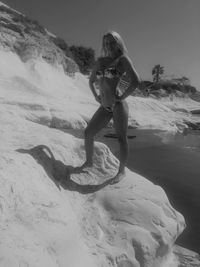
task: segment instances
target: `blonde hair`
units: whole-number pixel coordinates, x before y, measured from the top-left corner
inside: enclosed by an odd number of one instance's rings
[[[106,47],[105,46],[104,42],[105,38],[106,37],[110,35],[111,35],[116,42],[116,45],[119,50],[121,53],[122,54],[127,54],[128,52],[125,44],[122,38],[119,33],[118,33],[114,31],[109,31],[107,32],[103,35],[102,42],[101,52],[102,56],[108,56],[109,54],[109,53]]]

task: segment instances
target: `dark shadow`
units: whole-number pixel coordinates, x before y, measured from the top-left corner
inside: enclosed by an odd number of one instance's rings
[[[105,136],[103,137],[109,138],[118,139],[118,137],[116,133],[108,133],[103,135]],[[136,138],[136,136],[134,135],[127,135],[127,138],[130,139]]]
[[[60,190],[60,186],[64,188],[65,189],[72,191],[76,191],[82,194],[94,193],[95,192],[103,188],[109,184],[110,179],[101,184],[97,185],[82,185],[75,182],[71,179],[71,174],[74,174],[89,173],[78,167],[77,168],[69,165],[66,165],[59,160],[56,160],[52,152],[47,146],[43,145],[39,145],[30,149],[17,149],[16,151],[20,153],[26,153],[31,155],[37,162],[39,164],[43,167],[49,177],[56,185]]]
[[[56,128],[58,130],[63,131],[61,132],[67,133],[75,137],[76,138],[80,139],[84,139],[84,130],[76,129],[71,129],[59,128],[53,127]],[[51,128],[53,128],[52,126]]]

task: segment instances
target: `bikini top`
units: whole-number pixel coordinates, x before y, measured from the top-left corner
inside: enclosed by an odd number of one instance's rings
[[[121,77],[122,74],[117,67],[118,62],[120,57],[119,57],[113,61],[109,64],[109,67],[105,68],[101,66],[101,62],[98,63],[100,63],[100,67],[101,69],[97,71],[96,70],[96,75],[97,79],[99,79],[105,77],[109,79],[117,78]],[[103,65],[106,63],[102,64]],[[103,61],[103,58],[102,59]]]
[[[100,70],[96,72],[96,77],[99,79],[105,77],[111,79],[116,77],[120,77],[120,74],[118,70],[117,72],[117,69],[113,67],[113,68],[111,67],[109,68],[108,68],[104,70]]]

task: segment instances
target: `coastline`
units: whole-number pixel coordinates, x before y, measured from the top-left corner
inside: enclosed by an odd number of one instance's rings
[[[173,252],[176,256],[180,264],[179,267],[199,267],[200,265],[200,256],[199,254],[192,251],[179,246],[175,245],[173,249]]]
[[[177,134],[177,139],[168,133],[156,130],[151,130],[129,129],[127,134],[136,136],[137,137],[129,140],[129,156],[127,164],[127,167],[131,170],[138,173],[164,189],[167,194],[172,205],[183,214],[186,219],[187,227],[177,240],[177,244],[186,248],[190,249],[199,253],[200,249],[200,241],[197,240],[197,236],[200,236],[199,223],[200,225],[200,217],[197,212],[200,205],[200,202],[198,197],[200,186],[200,182],[198,178],[200,176],[199,163],[200,149],[195,149],[195,139],[197,143],[200,139],[200,135],[190,133],[187,137],[181,134]],[[117,157],[119,156],[119,150],[116,138],[108,138],[104,136],[109,133],[114,133],[114,129],[108,128],[101,131],[97,136],[96,141],[100,141],[106,144],[111,150],[113,154]]]

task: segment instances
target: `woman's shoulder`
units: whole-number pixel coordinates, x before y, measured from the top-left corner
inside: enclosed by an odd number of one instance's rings
[[[130,58],[127,54],[124,54],[120,56],[119,59],[119,63],[127,65],[125,64],[131,64],[132,66],[132,62]]]
[[[102,63],[108,62],[112,60],[112,58],[107,56],[101,56],[103,57],[98,57],[97,60],[97,62]]]
[[[109,67],[109,65],[112,61],[113,60],[109,57],[105,56],[106,57],[101,57],[97,58],[97,59],[96,63],[99,68],[106,68],[108,65]]]
[[[105,60],[101,57],[100,57],[96,59],[93,65],[93,70],[101,68],[102,65],[104,61]]]
[[[122,55],[120,60],[120,64],[122,71],[126,72],[127,74],[128,75],[134,78],[134,80],[140,81],[140,79],[138,73],[137,73],[133,64],[132,61],[128,55],[124,54],[125,55]]]

